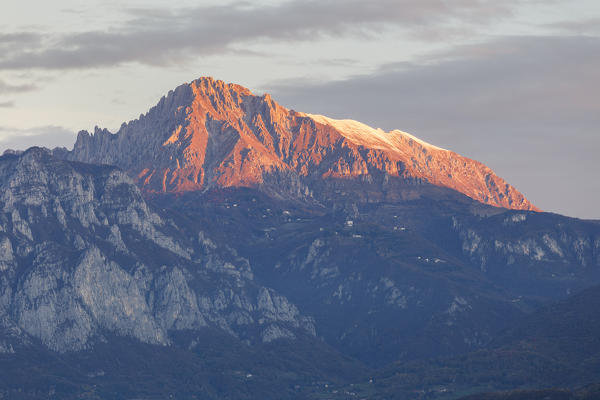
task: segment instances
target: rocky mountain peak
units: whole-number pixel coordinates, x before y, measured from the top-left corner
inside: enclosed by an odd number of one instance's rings
[[[538,210],[523,195],[483,164],[430,144],[399,130],[387,132],[350,120],[339,120],[289,110],[275,102],[268,94],[257,96],[243,86],[204,77],[175,88],[147,113],[138,119],[122,125],[116,134],[96,128],[94,134],[80,133],[69,159],[93,163],[112,164],[127,170],[144,190],[154,192],[185,192],[217,187],[239,187],[282,186],[282,176],[286,182],[283,186],[309,194],[329,180],[335,180],[343,186],[357,180],[372,182],[370,201],[399,197],[389,193],[398,190],[385,187],[391,179],[399,187],[418,184],[428,184],[453,189],[483,203],[514,209]]]

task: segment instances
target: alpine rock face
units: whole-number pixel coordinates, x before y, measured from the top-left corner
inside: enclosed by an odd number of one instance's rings
[[[269,95],[257,96],[244,87],[208,78],[202,78],[173,90],[145,115],[122,126],[116,134],[97,128],[94,133],[80,132],[73,150],[67,156],[70,160],[116,165],[129,172],[144,190],[158,192],[179,192],[203,190],[213,187],[276,187],[285,179],[288,190],[323,197],[323,182],[333,181],[344,186],[344,182],[360,180],[373,186],[368,193],[360,196],[365,201],[392,200],[408,185],[422,183],[452,189],[483,203],[511,209],[538,210],[523,195],[483,164],[424,142],[409,134],[397,130],[385,132],[351,120],[340,120],[288,110],[275,102]]]
[[[160,216],[148,207],[139,190],[125,173],[113,167],[89,165],[56,160],[45,150],[33,148],[20,155],[6,155],[0,158],[0,326],[7,332],[21,333],[20,340],[36,339],[52,350],[63,352],[89,348],[107,333],[130,337],[145,343],[167,345],[171,343],[170,332],[211,327],[250,341],[269,341],[283,337],[294,337],[297,332],[314,335],[315,329],[311,318],[301,315],[295,305],[273,290],[256,284],[249,262],[227,249],[220,249],[199,229],[190,237],[183,237],[171,221]]]

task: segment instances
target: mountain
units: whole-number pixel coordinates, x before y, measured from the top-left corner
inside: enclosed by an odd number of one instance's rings
[[[381,366],[396,360],[410,360],[462,353],[484,347],[500,332],[523,315],[546,303],[560,299],[600,281],[600,226],[596,223],[544,213],[506,210],[484,205],[453,191],[421,191],[420,196],[399,202],[359,203],[343,198],[328,206],[272,197],[255,188],[229,188],[181,194],[150,194],[148,203],[172,212],[179,227],[202,225],[216,242],[231,245],[252,264],[256,279],[282,293],[306,313],[314,317],[320,335],[340,351],[373,366]]]
[[[520,391],[487,395],[475,394],[465,399],[515,399],[571,399],[584,398],[595,399],[598,395],[598,385],[591,385],[573,394],[570,390],[549,390],[558,387],[572,389],[600,382],[600,341],[597,334],[600,330],[600,286],[593,286],[562,301],[547,306],[524,317],[500,335],[485,349],[451,358],[442,358],[411,363],[396,363],[385,368],[375,376],[377,394],[371,398],[399,399],[410,398],[410,393],[420,392],[423,396],[414,398],[427,398],[424,393],[429,391],[429,397],[456,398],[463,394],[520,388]],[[373,388],[365,387],[368,392],[373,393]],[[534,392],[532,388],[545,388]]]
[[[596,384],[597,385],[590,385],[580,389],[572,391],[567,389],[524,390],[519,390],[496,393],[481,393],[462,398],[459,400],[594,400],[600,398],[600,385]]]
[[[267,96],[256,96],[239,86],[204,78],[178,87],[138,120],[124,124],[116,135],[98,128],[93,135],[81,132],[72,151],[34,148],[0,157],[0,371],[0,397],[30,399],[55,398],[204,398],[208,399],[427,398],[453,398],[477,392],[543,387],[554,381],[568,388],[597,380],[595,355],[585,361],[582,350],[563,343],[577,337],[593,349],[596,343],[581,336],[590,325],[563,306],[548,314],[548,307],[600,282],[600,224],[538,211],[524,197],[481,164],[423,142],[401,131],[382,132],[353,121],[338,121],[284,109]],[[596,307],[592,296],[577,307]],[[566,334],[549,338],[545,332],[559,330]],[[570,325],[581,325],[583,332],[571,330]],[[587,373],[576,364],[589,365]]]
[[[256,284],[248,261],[227,248],[220,249],[199,229],[191,236],[183,236],[173,224],[150,209],[128,176],[114,167],[89,165],[57,160],[41,149],[33,148],[20,155],[6,155],[0,158],[1,213],[0,218],[0,318],[2,328],[14,333],[0,347],[6,351],[13,349],[12,337],[23,343],[35,339],[50,349],[59,352],[88,349],[103,339],[104,334],[113,334],[135,338],[141,342],[166,346],[172,342],[171,332],[211,327],[251,342],[267,342],[283,337],[292,338],[299,334],[315,336],[314,320],[299,313],[297,307],[273,290]]]
[[[340,354],[317,338],[314,319],[304,314],[283,295],[256,282],[249,262],[228,246],[219,246],[198,226],[184,232],[166,215],[148,205],[128,175],[115,167],[85,164],[57,159],[46,149],[32,148],[20,154],[6,154],[0,158],[0,295],[0,397],[29,399],[52,398],[130,398],[138,396],[160,398],[175,394],[184,398],[251,399],[260,394],[268,398],[302,398],[304,391],[293,387],[301,383],[310,389],[312,382],[354,379],[366,371],[364,366]]]
[[[115,165],[129,172],[145,190],[159,192],[178,192],[202,190],[215,187],[265,187],[278,194],[301,193],[323,200],[334,195],[331,191],[352,190],[363,201],[397,200],[416,193],[410,187],[422,183],[453,189],[483,203],[512,209],[537,210],[523,195],[480,163],[424,142],[409,134],[397,130],[385,132],[351,120],[340,120],[288,110],[275,102],[269,95],[257,96],[244,87],[208,78],[202,78],[173,90],[145,115],[122,126],[116,134],[98,128],[92,135],[84,131],[80,132],[73,150],[66,158],[90,163]],[[361,189],[353,188],[352,182],[360,182]]]

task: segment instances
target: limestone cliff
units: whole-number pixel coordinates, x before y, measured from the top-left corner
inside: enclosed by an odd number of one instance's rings
[[[255,284],[249,262],[226,249],[219,249],[200,229],[194,239],[184,237],[171,222],[150,209],[137,188],[126,174],[114,167],[88,165],[58,160],[42,149],[33,148],[20,155],[0,156],[0,309],[1,347],[3,352],[14,351],[13,340],[23,344],[30,338],[38,339],[50,349],[62,352],[89,348],[107,333],[136,338],[145,343],[169,345],[171,332],[213,327],[245,340],[267,342],[283,337],[292,338],[299,333],[315,335],[315,328],[311,318],[301,315],[296,307],[276,291]]]

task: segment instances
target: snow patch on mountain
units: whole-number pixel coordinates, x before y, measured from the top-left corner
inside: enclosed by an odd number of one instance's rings
[[[354,120],[348,119],[339,120],[316,114],[305,114],[309,117],[319,123],[333,127],[349,140],[356,144],[383,150],[391,150],[402,151],[401,146],[401,142],[397,139],[404,138],[414,141],[425,147],[432,149],[447,151],[447,150],[436,146],[422,140],[408,133],[398,130],[394,130],[387,132],[379,128],[376,129],[365,124]]]

